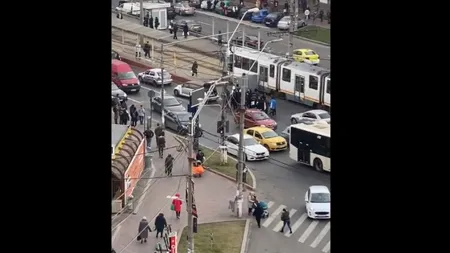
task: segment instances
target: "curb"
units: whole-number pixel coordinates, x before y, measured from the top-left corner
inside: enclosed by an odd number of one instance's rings
[[[240,253],[245,253],[247,250],[247,241],[249,237],[250,223],[250,219],[247,219],[246,222],[243,235],[243,239],[242,240]]]
[[[293,37],[298,39],[301,40],[307,41],[317,44],[319,44],[324,46],[331,47],[331,44],[330,44],[323,42],[315,40],[314,40],[304,37],[293,35]]]

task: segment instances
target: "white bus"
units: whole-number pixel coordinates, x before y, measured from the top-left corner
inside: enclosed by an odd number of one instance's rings
[[[289,154],[290,158],[300,163],[314,167],[317,171],[324,171],[331,172],[330,155],[330,142],[331,138],[330,133],[330,125],[325,122],[321,122],[317,122],[294,124],[290,126],[290,147]]]

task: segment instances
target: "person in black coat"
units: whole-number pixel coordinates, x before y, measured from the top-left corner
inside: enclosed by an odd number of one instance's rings
[[[159,25],[160,25],[158,17],[155,17],[155,21],[153,22],[155,22],[154,27],[155,25],[155,29],[158,29]]]
[[[168,154],[168,155],[165,160],[165,174],[168,176],[172,176],[173,163],[174,159],[171,155],[172,154]]]
[[[153,17],[150,17],[149,20],[149,27],[153,29],[154,28],[153,23]]]
[[[255,204],[255,208],[253,214],[255,217],[257,224],[260,229],[261,225],[262,224],[260,224],[263,213],[263,210],[261,206],[257,200],[256,201],[256,197],[254,202]]]
[[[175,23],[173,27],[173,39],[179,39],[177,37],[178,25]]]
[[[188,26],[186,23],[183,27],[183,29],[184,37],[187,38],[188,36]]]
[[[167,228],[167,223],[163,213],[158,213],[160,214],[156,217],[154,225],[155,225],[156,229],[156,238],[158,238],[158,234],[160,234],[162,238],[163,236],[163,231],[166,226]]]

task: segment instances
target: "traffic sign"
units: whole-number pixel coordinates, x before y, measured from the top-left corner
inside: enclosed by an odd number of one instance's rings
[[[151,90],[149,90],[147,94],[149,98],[153,98],[155,95],[155,91]]]

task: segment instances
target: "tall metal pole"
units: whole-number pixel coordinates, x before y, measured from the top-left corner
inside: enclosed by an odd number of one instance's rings
[[[195,157],[193,149],[195,129],[195,118],[190,117],[190,123],[191,121],[190,130],[190,140],[188,149],[189,175],[187,179],[188,181],[188,198],[187,202],[188,222],[188,253],[194,253],[193,222],[192,206],[193,202],[193,194],[192,179],[193,175],[192,173],[194,158]]]
[[[140,0],[140,19],[141,23],[139,24],[143,25],[144,23],[144,11],[143,4],[143,0]]]
[[[163,57],[163,51],[164,45],[165,44],[161,43],[160,52],[160,59],[161,77],[161,114],[162,120],[161,118],[162,123],[162,127],[164,130],[165,126],[165,121],[164,102],[164,76]]]
[[[241,95],[240,110],[239,114],[240,118],[239,125],[239,139],[238,156],[238,160],[239,164],[238,167],[237,190],[237,215],[239,218],[242,217],[243,196],[242,191],[243,190],[242,183],[242,173],[244,165],[243,143],[244,137],[244,125],[245,103],[245,96],[247,85],[247,75],[243,73],[242,78],[241,91]]]
[[[294,13],[295,17],[294,15],[295,20],[294,25],[294,31],[296,31],[298,27],[299,11],[299,3],[298,1],[300,0],[294,0],[295,2],[295,15]]]
[[[289,14],[291,19],[290,24],[289,34],[288,49],[287,56],[291,57],[293,52],[293,34],[295,30],[294,25],[295,27],[294,11],[295,0],[290,0],[289,9]]]
[[[261,38],[261,32],[259,27],[258,30],[258,44],[257,47],[259,52],[261,50],[260,46]]]

